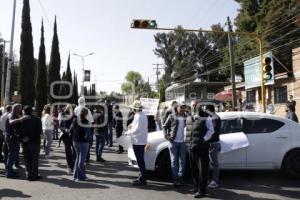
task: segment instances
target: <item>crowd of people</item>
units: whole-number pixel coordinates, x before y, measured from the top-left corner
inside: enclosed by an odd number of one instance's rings
[[[5,110],[0,119],[0,160],[5,164],[5,177],[10,178],[19,178],[18,173],[14,170],[13,166],[19,167],[19,159],[20,147],[22,147],[27,181],[34,181],[43,178],[38,172],[41,140],[46,160],[52,157],[51,148],[53,139],[59,139],[58,147],[63,141],[68,173],[73,175],[75,182],[87,180],[86,166],[90,159],[92,145],[95,137],[95,153],[97,162],[106,162],[101,155],[106,144],[109,148],[113,146],[113,127],[118,138],[124,134],[123,115],[118,104],[113,106],[107,99],[104,105],[100,104],[92,108],[87,108],[84,97],[79,97],[77,106],[69,105],[52,111],[51,105],[45,105],[41,118],[36,115],[33,107],[17,104],[5,106]],[[175,187],[183,186],[185,170],[190,169],[195,190],[194,198],[201,198],[207,194],[207,188],[219,188],[219,172],[218,155],[221,150],[219,138],[221,122],[214,105],[204,105],[197,101],[192,101],[190,106],[174,101],[169,109],[165,108],[160,117],[159,123],[156,124],[158,129],[162,129],[168,145],[171,163],[171,171]],[[148,147],[147,141],[149,129],[148,118],[144,113],[142,103],[137,100],[130,107],[125,135],[130,135],[134,153],[136,157],[140,173],[137,179],[133,181],[133,185],[142,186],[147,184],[144,154]],[[296,102],[291,99],[287,104],[287,117],[295,121],[299,120],[295,113]],[[121,154],[125,151],[119,144],[117,153]],[[210,164],[213,168],[210,173]],[[190,163],[189,169],[186,163]],[[186,162],[187,158],[191,162]]]
[[[101,104],[88,108],[83,97],[78,98],[78,105],[68,105],[60,108],[56,107],[52,108],[51,105],[45,105],[41,117],[38,117],[33,107],[27,106],[22,107],[20,104],[9,105],[5,107],[5,111],[0,118],[0,162],[3,162],[5,167],[5,176],[8,178],[18,178],[20,177],[14,167],[20,168],[19,162],[20,146],[22,149],[27,181],[34,181],[42,178],[38,172],[40,149],[44,151],[45,158],[49,160],[52,156],[52,144],[53,140],[58,140],[58,148],[63,141],[68,174],[73,174],[74,181],[79,181],[88,179],[85,173],[86,166],[89,162],[93,143],[95,137],[95,153],[97,162],[106,162],[101,155],[106,144],[109,148],[113,146],[113,128],[114,126],[117,137],[121,136],[123,132],[123,117],[118,104],[113,107],[109,100],[106,100],[105,104]],[[116,153],[122,154],[125,151],[121,145]],[[134,113],[129,120],[129,126],[134,121]]]

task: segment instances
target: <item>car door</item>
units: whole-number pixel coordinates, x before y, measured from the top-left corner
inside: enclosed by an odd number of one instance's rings
[[[240,148],[242,149],[239,149],[219,154],[219,160],[220,168],[225,169],[242,169],[246,167],[246,149],[244,148]],[[220,134],[224,134],[237,133],[242,132],[242,118],[238,116],[234,116],[236,117],[225,118],[227,119],[222,119],[221,123],[221,127]]]
[[[247,148],[247,168],[252,169],[270,169],[274,168],[275,162],[280,154],[281,149],[289,140],[289,132],[288,125],[278,119],[267,118],[266,116],[258,118],[244,116],[243,121],[244,132],[246,133],[249,141],[249,145]]]

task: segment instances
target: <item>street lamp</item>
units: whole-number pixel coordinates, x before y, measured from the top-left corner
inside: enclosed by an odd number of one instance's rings
[[[81,58],[82,62],[82,74],[83,72],[82,77],[82,82],[80,95],[83,96],[84,94],[84,79],[85,81],[84,76],[84,71],[85,73],[84,66],[85,68],[84,64],[84,60],[85,58],[94,54],[93,52],[90,53],[85,55],[81,55],[74,53],[73,54],[73,55]]]

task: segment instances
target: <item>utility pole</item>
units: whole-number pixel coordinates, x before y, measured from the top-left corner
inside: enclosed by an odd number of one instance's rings
[[[5,60],[6,60],[5,55],[5,51],[6,43],[10,42],[9,41],[3,40],[3,54],[2,63],[1,78],[1,105],[5,104],[4,103],[4,99],[5,91],[4,93],[5,87],[4,87],[5,85]]]
[[[159,92],[159,80],[160,70],[164,69],[163,68],[158,66],[163,66],[163,64],[151,64],[155,66],[157,66],[152,69],[156,70],[157,84],[157,89]]]
[[[10,47],[8,62],[7,73],[6,79],[5,92],[5,96],[4,105],[8,105],[10,102],[10,89],[11,75],[11,71],[13,59],[13,50],[14,34],[15,22],[16,4],[16,0],[14,0],[13,9],[12,26],[11,32]]]
[[[227,23],[229,31],[228,33],[229,55],[230,59],[231,73],[232,91],[232,101],[233,109],[235,110],[237,107],[237,98],[236,93],[235,76],[235,69],[234,56],[232,46],[232,36],[231,32],[233,31],[232,29],[231,22],[229,17],[227,17]]]

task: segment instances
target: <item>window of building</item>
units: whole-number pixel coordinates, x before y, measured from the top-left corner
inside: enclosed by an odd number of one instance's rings
[[[287,86],[281,86],[279,87],[275,87],[274,90],[274,103],[277,104],[282,103],[286,103],[288,101]]]
[[[246,97],[247,103],[255,103],[256,101],[256,90],[248,90],[250,91],[246,91]]]

